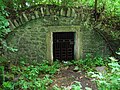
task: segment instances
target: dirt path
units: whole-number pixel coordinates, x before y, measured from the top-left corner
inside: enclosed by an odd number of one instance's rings
[[[97,90],[97,88],[96,84],[92,82],[90,78],[86,77],[84,73],[83,72],[75,71],[74,70],[74,66],[69,66],[71,67],[65,67],[60,69],[60,71],[58,71],[58,72],[55,76],[54,74],[53,83],[52,82],[51,87],[55,85],[57,85],[59,87],[63,86],[67,87],[73,84],[75,82],[73,81],[77,81],[80,82],[82,86],[82,90],[85,90],[85,87],[88,87],[92,89],[93,90]],[[51,90],[51,88],[48,89]]]

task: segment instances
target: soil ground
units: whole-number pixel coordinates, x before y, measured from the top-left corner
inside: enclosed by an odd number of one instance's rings
[[[82,86],[82,90],[85,90],[85,87],[88,87],[92,89],[93,90],[97,90],[97,86],[96,85],[92,80],[93,79],[89,78],[86,76],[84,71],[82,72],[78,71],[74,71],[74,68],[76,67],[72,66],[68,66],[66,67],[60,68],[58,72],[56,72],[58,73],[54,75],[53,80],[53,84],[52,82],[51,87],[55,85],[57,85],[59,87],[64,86],[65,87],[69,87],[70,86],[76,81],[80,82]],[[51,90],[51,88],[48,89]]]

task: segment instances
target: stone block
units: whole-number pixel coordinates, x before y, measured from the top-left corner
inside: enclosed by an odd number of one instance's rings
[[[65,16],[65,12],[64,9],[61,9],[61,16]]]
[[[8,20],[10,24],[10,29],[12,30],[16,28],[10,19]]]
[[[18,27],[19,25],[17,21],[18,20],[15,20],[13,21],[15,26]]]
[[[46,29],[45,28],[41,28],[40,32],[44,32],[42,33],[46,32]]]
[[[35,19],[35,16],[33,15],[30,17],[33,19]]]
[[[95,68],[96,70],[97,71],[101,73],[106,73],[106,66],[99,66]]]
[[[45,7],[45,15],[50,15],[49,8],[50,7]]]
[[[22,25],[21,20],[20,22],[20,18],[17,19],[19,26]]]
[[[43,7],[40,8],[41,14],[43,17],[44,15],[44,11]]]
[[[71,8],[68,8],[67,15],[69,18],[71,16],[72,12]]]
[[[22,16],[19,16],[20,20],[20,21],[23,25],[24,23]]]
[[[34,11],[36,19],[37,18],[39,18],[39,16],[38,11]]]
[[[71,17],[75,17],[76,16],[75,9],[72,8],[72,12]]]
[[[25,13],[23,13],[23,16],[26,22],[28,22],[29,21]]]

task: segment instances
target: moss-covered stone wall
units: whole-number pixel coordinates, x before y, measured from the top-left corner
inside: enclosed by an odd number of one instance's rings
[[[109,52],[107,45],[103,39],[98,33],[93,30],[93,26],[90,23],[90,13],[82,8],[78,8],[64,7],[57,6],[52,8],[49,6],[37,6],[39,7],[31,8],[33,9],[26,11],[21,12],[23,13],[18,13],[20,17],[12,18],[12,16],[9,20],[11,30],[13,30],[12,33],[9,34],[7,40],[8,46],[18,49],[18,51],[16,52],[12,52],[6,49],[4,52],[4,54],[8,59],[15,60],[25,59],[30,62],[40,62],[43,60],[47,60],[51,62],[53,62],[53,42],[52,33],[55,32],[75,32],[75,44],[74,49],[75,53],[75,59],[79,59],[85,56],[86,54],[91,53],[92,55],[107,56]],[[66,8],[68,9],[63,9]]]
[[[106,56],[107,55],[109,51],[106,45],[104,40],[103,39],[98,33],[93,30],[81,29],[85,26],[83,26],[79,23],[74,21],[74,24],[69,22],[74,19],[72,18],[64,17],[60,17],[59,20],[55,20],[51,17],[49,16],[44,17],[46,18],[41,18],[29,21],[30,22],[25,23],[25,24],[18,27],[9,35],[7,41],[9,46],[12,47],[17,48],[18,50],[17,52],[5,51],[5,56],[7,56],[7,58],[14,60],[18,60],[21,58],[25,58],[25,59],[30,61],[31,62],[36,62],[36,61],[40,62],[43,60],[51,60],[52,50],[51,51],[48,49],[52,49],[51,46],[52,40],[49,39],[52,37],[50,33],[55,32],[74,32],[79,33],[78,37],[75,39],[78,39],[77,48],[78,46],[79,51],[76,51],[76,54],[79,54],[77,59],[79,59],[83,57],[88,53],[92,53],[94,55]]]

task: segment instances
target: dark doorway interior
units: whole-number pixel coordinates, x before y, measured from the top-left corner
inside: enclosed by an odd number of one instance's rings
[[[63,61],[61,60],[66,60],[64,61],[69,60],[73,60],[74,58],[74,32],[54,32],[53,35],[53,59],[56,60],[57,59]]]

